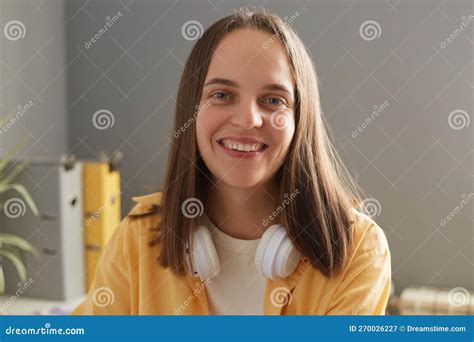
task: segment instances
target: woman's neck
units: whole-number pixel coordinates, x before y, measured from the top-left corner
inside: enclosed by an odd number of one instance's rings
[[[236,238],[248,240],[259,239],[268,227],[264,224],[264,220],[268,218],[277,207],[279,199],[278,193],[279,191],[278,184],[273,183],[266,186],[258,185],[252,188],[248,188],[244,189],[231,187],[220,182],[218,186],[211,187],[206,201],[205,210],[209,218],[220,230],[229,235]],[[279,217],[272,219],[272,224],[276,223],[280,223]]]

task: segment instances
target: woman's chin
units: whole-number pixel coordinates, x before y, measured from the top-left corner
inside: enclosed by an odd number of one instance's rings
[[[252,175],[247,174],[243,174],[241,175],[227,175],[222,178],[221,177],[221,182],[223,182],[227,185],[231,187],[244,189],[251,188],[257,186],[261,183],[261,179],[258,177],[252,177]]]

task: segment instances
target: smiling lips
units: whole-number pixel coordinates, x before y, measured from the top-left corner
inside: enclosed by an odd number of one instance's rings
[[[269,146],[264,143],[254,139],[248,138],[224,138],[217,140],[219,145],[223,147],[226,151],[233,156],[240,157],[249,156],[247,157],[252,157],[257,155],[264,151]]]

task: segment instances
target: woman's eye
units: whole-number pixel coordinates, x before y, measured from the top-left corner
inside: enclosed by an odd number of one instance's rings
[[[226,99],[230,98],[230,94],[229,94],[225,92],[217,92],[212,95],[211,96],[216,99]]]
[[[276,105],[276,106],[284,104],[284,103],[280,98],[274,97],[268,97],[270,98],[266,98],[265,100],[268,104],[272,105]]]

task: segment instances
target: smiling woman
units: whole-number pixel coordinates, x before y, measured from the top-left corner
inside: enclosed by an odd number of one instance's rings
[[[177,98],[174,137],[170,152],[166,178],[161,192],[137,198],[137,205],[119,227],[101,258],[88,298],[73,313],[81,314],[384,314],[390,290],[390,252],[383,230],[367,216],[354,209],[361,200],[360,192],[341,162],[329,139],[320,106],[316,72],[304,45],[293,29],[277,16],[266,11],[244,8],[216,22],[206,30],[191,52],[184,69]],[[112,293],[114,300],[106,306],[97,302],[99,292],[105,289]]]

